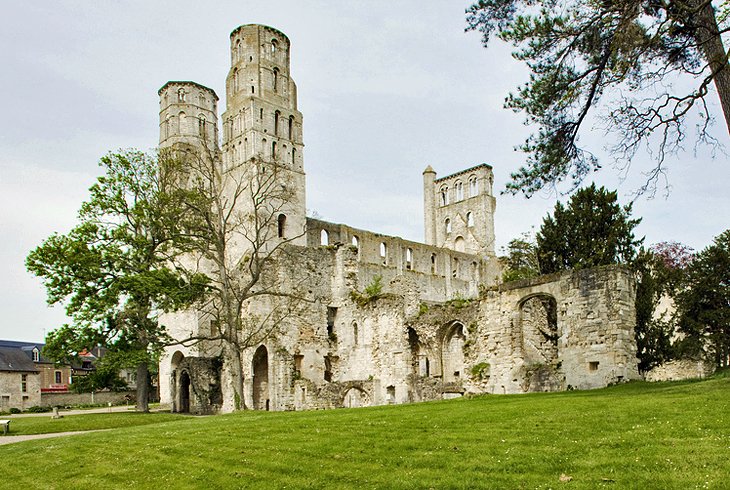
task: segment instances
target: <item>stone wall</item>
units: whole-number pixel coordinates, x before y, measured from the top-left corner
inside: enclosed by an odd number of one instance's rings
[[[41,380],[38,372],[20,372],[10,371],[8,372],[0,372],[0,411],[8,411],[12,408],[23,410],[33,406],[37,406],[41,404],[40,392],[41,386],[40,382]],[[22,390],[23,376],[25,376],[25,391]]]
[[[115,405],[121,404],[128,402],[133,405],[136,399],[136,393],[133,391],[124,391],[118,392],[102,391],[104,392],[88,393],[42,393],[40,397],[40,401],[39,405],[48,407],[57,406],[70,406],[86,404],[106,404],[111,403]]]
[[[710,363],[701,360],[697,361],[693,360],[673,360],[656,367],[646,373],[645,377],[646,381],[654,382],[663,381],[670,381],[701,378],[705,378],[714,372],[714,366]]]

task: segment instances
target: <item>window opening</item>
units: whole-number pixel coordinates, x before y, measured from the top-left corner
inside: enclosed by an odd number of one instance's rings
[[[387,245],[383,242],[381,242],[379,247],[380,251],[380,256],[382,260],[383,265],[385,265],[387,261]]]
[[[355,322],[354,321],[352,325],[353,335],[354,345],[357,345],[358,343],[358,324]]]
[[[294,117],[292,116],[290,116],[288,120],[288,138],[293,141],[293,131]]]
[[[457,258],[453,258],[453,265],[452,276],[453,278],[457,278],[459,274],[459,261]]]
[[[327,307],[327,333],[329,341],[336,341],[337,337],[336,338],[335,325],[335,321],[337,313],[337,307]]]
[[[353,235],[351,240],[352,246],[353,246],[359,249],[359,239],[357,236]]]
[[[206,132],[206,119],[204,115],[199,115],[198,121],[198,125],[199,135],[201,136],[205,136]]]
[[[34,348],[32,352],[33,361],[35,362],[39,362],[39,350],[36,348]]]
[[[277,219],[278,235],[279,238],[285,238],[285,231],[286,217],[284,214],[280,214]]]
[[[279,72],[278,68],[274,68],[273,71],[273,91],[276,92],[278,91],[278,82]]]
[[[277,109],[274,114],[274,133],[277,137],[279,133],[279,125],[280,113]]]
[[[469,196],[471,197],[475,197],[478,193],[478,181],[475,175],[469,178]]]
[[[184,89],[182,88],[180,88],[177,93],[178,95],[178,102],[180,103],[184,103],[186,100],[186,93]]]
[[[395,402],[395,386],[390,385],[386,389],[387,395],[387,399],[389,404],[394,404]]]
[[[597,371],[599,366],[599,362],[597,361],[591,361],[593,362],[589,362],[589,371]]]
[[[295,354],[294,357],[294,364],[295,376],[300,377],[302,376],[302,368],[304,357],[303,355],[299,354]]]
[[[463,185],[461,182],[457,182],[455,186],[456,192],[456,200],[457,202],[463,200],[464,196],[463,189]]]
[[[449,218],[446,218],[445,223],[445,232],[448,234],[452,232],[451,221]]]
[[[233,89],[234,93],[238,91],[239,87],[239,78],[238,69],[234,67],[233,76]]]
[[[57,384],[61,384],[62,382],[62,375],[61,371],[55,371],[55,383]]]
[[[413,252],[412,248],[407,248],[406,253],[406,269],[411,271],[412,267]]]
[[[431,273],[434,274],[436,273],[436,256],[437,255],[433,254],[431,256]]]
[[[272,39],[271,42],[271,54],[275,54],[277,51],[278,47],[278,43],[276,39]]]
[[[325,356],[324,359],[325,368],[324,373],[324,381],[329,382],[333,381],[332,380],[332,364],[330,356]]]
[[[444,206],[448,204],[448,189],[447,187],[443,187],[440,192],[441,200],[441,205]]]
[[[320,240],[320,244],[324,246],[329,245],[329,235],[327,231],[323,229],[322,231],[321,229]]]
[[[27,374],[22,374],[21,381],[21,390],[23,393],[27,392]]]
[[[272,159],[276,159],[277,148],[277,144],[276,141],[274,141],[272,142],[271,151],[271,155]]]

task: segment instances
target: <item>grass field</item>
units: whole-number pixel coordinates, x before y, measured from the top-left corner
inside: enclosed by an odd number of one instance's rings
[[[188,417],[172,420],[168,416],[117,414],[122,418],[149,420],[149,425],[124,427],[103,432],[0,446],[0,485],[9,488],[152,488],[156,489],[179,488],[501,488],[638,488],[730,488],[730,377],[718,377],[700,382],[650,384],[633,383],[595,391],[484,397],[408,405],[313,412],[262,413],[247,412],[215,417]],[[83,427],[85,418],[93,429],[97,416],[79,416],[77,427]],[[14,427],[22,431],[20,418]]]

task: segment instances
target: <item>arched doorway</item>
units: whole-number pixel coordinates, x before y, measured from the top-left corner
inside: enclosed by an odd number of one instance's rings
[[[370,404],[369,400],[369,396],[365,392],[358,388],[352,386],[345,394],[343,400],[343,406],[347,408],[353,408],[367,406]]]
[[[169,384],[170,382],[170,398],[172,402],[172,412],[180,412],[179,385],[179,381],[180,374],[179,370],[184,357],[184,356],[180,351],[176,351],[171,358]]]
[[[529,364],[549,364],[558,358],[558,342],[557,305],[554,297],[542,294],[529,297],[520,302],[520,315],[522,334],[522,346],[525,362]]]
[[[447,330],[444,339],[442,351],[443,381],[447,383],[459,381],[463,377],[464,365],[464,345],[465,339],[463,325],[458,322],[454,322]]]
[[[180,375],[180,389],[179,398],[180,402],[178,411],[184,413],[190,412],[190,377],[187,371],[182,371]]]
[[[268,353],[266,347],[262,345],[256,351],[253,357],[253,408],[256,410],[269,410],[270,404],[268,382]]]

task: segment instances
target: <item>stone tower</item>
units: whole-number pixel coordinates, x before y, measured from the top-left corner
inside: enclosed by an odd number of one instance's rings
[[[424,171],[424,224],[426,244],[479,255],[485,257],[494,256],[494,215],[496,200],[492,193],[493,181],[492,166],[482,164],[442,178],[436,178],[436,173],[429,165]]]
[[[161,148],[170,147],[177,144],[185,144],[195,146],[206,146],[211,150],[218,149],[218,133],[217,124],[218,118],[217,107],[218,97],[215,92],[211,89],[191,81],[169,81],[159,89],[158,94],[160,98],[160,137],[159,144]]]
[[[296,86],[290,74],[290,42],[285,34],[268,26],[256,25],[244,25],[237,28],[230,34],[231,50],[231,67],[226,80],[227,106],[223,116],[223,142],[222,147],[224,164],[241,164],[254,158],[275,166],[281,177],[281,184],[291,188],[292,196],[284,206],[280,223],[280,235],[300,245],[306,245],[304,233],[306,221],[305,178],[303,163],[302,115],[297,109],[297,95]]]

